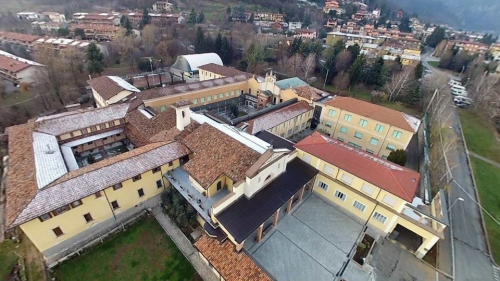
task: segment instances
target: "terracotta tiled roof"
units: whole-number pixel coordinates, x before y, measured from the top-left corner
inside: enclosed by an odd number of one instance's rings
[[[207,123],[205,123],[184,138],[183,142],[189,149],[195,153],[194,158],[184,165],[184,169],[194,178],[197,180],[200,185],[206,189],[223,173],[235,182],[245,179],[245,173],[259,158],[260,154]]]
[[[358,149],[315,132],[314,133],[295,145],[296,148],[302,150],[327,162],[388,192],[409,202],[412,202],[419,184],[420,174],[379,157]]]
[[[236,252],[233,244],[232,244],[227,240],[221,244],[216,239],[210,238],[206,235],[203,235],[194,245],[199,251],[221,275],[225,280],[230,281],[271,281],[272,279],[248,256],[243,252]]]
[[[309,86],[300,86],[293,89],[296,94],[301,97],[311,101],[317,101],[321,99],[326,96],[330,95],[328,93],[313,87]]]
[[[169,107],[164,111],[150,119],[138,110],[135,110],[127,114],[126,120],[129,124],[134,126],[146,139],[150,139],[155,135],[163,131],[169,130],[172,128],[176,127],[176,113],[174,108]]]
[[[30,64],[20,61],[19,61],[15,59],[0,55],[0,69],[4,69],[11,72],[16,73],[30,66]]]
[[[295,29],[295,31],[294,29],[295,33],[313,33],[317,31],[314,29]]]
[[[6,225],[10,225],[22,210],[32,199],[36,194],[38,190],[37,186],[36,171],[34,161],[34,154],[32,144],[32,131],[34,127],[34,122],[7,128],[7,132],[9,140],[8,146],[9,154],[9,164],[6,182]]]
[[[77,28],[82,29],[85,31],[87,30],[91,30],[103,32],[103,31],[106,32],[107,31],[116,33],[121,30],[122,30],[122,27],[113,26],[109,25],[103,25],[85,24],[71,24],[69,27],[70,30],[73,30]]]
[[[95,78],[87,81],[87,82],[100,96],[106,100],[108,100],[122,91],[126,90],[126,89],[107,76],[102,76]]]
[[[326,103],[328,105],[363,116],[369,118],[382,122],[413,133],[417,132],[420,125],[420,120],[407,114],[391,109],[364,101],[349,97],[336,97]]]
[[[6,38],[12,40],[20,41],[33,42],[39,39],[41,37],[39,36],[32,35],[28,34],[25,34],[13,32],[4,31],[0,31],[0,37]]]
[[[282,123],[292,119],[306,112],[313,110],[313,107],[309,105],[306,101],[301,101],[269,113],[247,121],[249,125],[245,131],[250,134],[254,134],[263,130],[267,130],[276,126]]]
[[[211,63],[204,65],[198,67],[198,69],[208,71],[224,77],[231,77],[241,75],[247,75],[248,77],[252,77],[253,75],[249,73],[244,72],[231,67],[223,66],[217,64]]]

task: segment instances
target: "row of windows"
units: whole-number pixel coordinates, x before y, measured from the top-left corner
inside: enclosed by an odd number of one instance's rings
[[[394,129],[392,136],[393,137],[397,139],[399,139],[401,138],[403,133],[399,131],[395,130]],[[383,125],[377,124],[375,127],[375,131],[379,132],[383,132],[385,128]],[[360,119],[359,124],[360,126],[365,127],[368,125],[368,121],[364,119]],[[344,116],[344,120],[350,122],[352,119],[352,115],[346,114]],[[335,110],[330,109],[328,114],[331,116],[334,116],[335,114]],[[347,132],[347,128],[343,127],[341,127],[341,132],[345,133]],[[344,128],[344,131],[342,131],[342,128]]]
[[[373,216],[371,217],[376,220],[383,224],[385,224],[387,217],[378,212],[374,212]],[[366,210],[366,205],[365,205],[360,202],[356,200],[355,199],[352,206],[357,209],[363,212]],[[336,189],[335,193],[335,197],[343,201],[346,201],[347,197],[348,196],[344,193]],[[321,181],[318,181],[318,187],[326,191],[328,190],[328,184],[325,183]]]
[[[239,96],[241,92],[241,90],[231,90],[233,91],[228,91],[224,93],[214,94],[213,96],[213,100],[221,99],[225,97],[236,96],[234,95]],[[203,103],[205,103],[205,99],[207,102],[212,100],[212,96],[208,96],[206,97],[202,97],[198,100],[199,99],[193,99],[192,102],[194,104],[198,104],[198,102]]]
[[[91,132],[95,132],[100,130],[104,130],[104,129],[116,126],[115,123],[115,121],[110,121],[108,122],[99,124],[91,126],[88,128],[84,128],[79,130],[80,134],[86,134]],[[120,125],[125,123],[125,119],[123,118],[118,120]],[[77,136],[76,135],[75,132],[70,132],[70,136],[73,137]],[[59,139],[60,139],[59,135],[58,138]]]
[[[51,212],[44,214],[39,217],[40,221],[45,221],[53,217],[57,216],[66,212],[77,207],[82,205],[83,204],[81,200],[77,200],[67,205],[60,207],[56,209]]]

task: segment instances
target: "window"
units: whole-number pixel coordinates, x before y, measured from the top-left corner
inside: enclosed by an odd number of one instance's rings
[[[227,98],[229,96],[229,92],[226,92],[225,95]]]
[[[205,102],[205,98],[203,97],[201,97],[200,100],[201,103],[204,103]]]
[[[301,128],[304,129],[306,125],[306,123],[302,123]]]
[[[161,167],[157,167],[152,169],[152,173],[156,173],[161,171]]]
[[[347,121],[351,121],[352,120],[352,116],[348,114],[345,114],[344,116],[344,120]]]
[[[91,132],[97,131],[97,127],[95,126],[91,126],[90,129]]]
[[[395,198],[394,197],[387,194],[385,194],[382,200],[382,202],[383,202],[392,207],[394,207],[395,206],[397,202]]]
[[[42,215],[39,217],[39,219],[42,223],[43,222],[51,218],[51,217],[50,213],[47,213]]]
[[[329,166],[325,164],[323,170],[326,173],[330,175],[333,175],[334,171],[333,167]]]
[[[336,111],[332,109],[330,109],[328,113],[329,116],[335,116]]]
[[[325,124],[326,127],[331,128],[332,128],[333,123],[332,125],[332,123],[327,121]]]
[[[348,128],[347,128],[343,126],[340,127],[340,132],[343,133],[347,133],[348,132]]]
[[[120,134],[116,134],[116,137],[120,137],[122,135]]]
[[[161,188],[162,186],[162,181],[161,180],[157,180],[156,182],[157,188]]]
[[[219,95],[219,99],[220,97],[222,99],[224,96],[223,92],[222,94],[221,92]]]
[[[374,154],[374,151],[369,149],[366,149],[366,153],[367,152],[371,154]]]
[[[363,134],[359,132],[355,132],[354,136],[355,138],[362,139],[363,135]]]
[[[328,189],[328,184],[325,183],[321,181],[318,181],[318,187],[319,187],[324,190],[327,191]]]
[[[299,125],[295,126],[295,132],[298,132],[299,130],[299,126],[297,126]]]
[[[213,98],[215,101],[218,97],[218,95],[216,93],[214,96],[213,94]]]
[[[387,219],[387,217],[377,212],[374,212],[373,217],[376,220],[383,224],[385,224],[385,223]]]
[[[386,148],[388,150],[392,151],[396,150],[396,147],[394,145],[390,144],[388,144]]]
[[[212,99],[212,97],[211,96],[207,96],[207,101],[211,101]]]
[[[111,127],[115,125],[114,122],[115,121],[110,121],[109,123],[108,121],[108,126]]]
[[[60,227],[55,227],[57,228],[52,229],[53,233],[57,236],[56,237],[62,236],[64,234]]]
[[[63,206],[54,210],[53,213],[55,215],[59,215],[69,210],[70,210],[70,209],[69,205],[64,205],[66,206]]]
[[[399,139],[402,137],[402,132],[395,130],[394,131],[392,135],[394,138]]]
[[[109,139],[106,137],[102,139],[103,141]]]
[[[298,119],[298,117],[295,117],[294,119],[294,123],[296,123]]]
[[[302,160],[307,163],[310,164],[311,164],[311,157],[309,155],[305,154],[304,153]]]
[[[346,201],[345,200],[347,196],[343,193],[337,190],[336,189],[335,196],[336,197],[342,200],[342,201]]]
[[[111,202],[111,203],[113,210],[115,210],[119,208],[119,205],[116,199],[115,201]]]
[[[234,90],[232,91],[231,92],[231,96],[234,96],[235,92]]]
[[[92,220],[93,222],[93,219],[90,213],[85,214],[83,215],[87,223],[91,222]]]
[[[344,142],[344,139],[339,137],[338,136],[337,140],[343,142]]]
[[[382,125],[377,124],[375,128],[375,131],[379,132],[383,132],[384,130],[384,126]]]
[[[99,191],[95,193],[94,194],[96,198],[100,198],[102,195],[101,191]]]
[[[173,161],[169,161],[171,162],[168,162],[169,167],[171,167],[173,165]]]
[[[88,132],[86,128],[82,129],[79,131],[83,134],[86,134]]]
[[[145,195],[144,192],[143,188],[142,188],[137,191],[139,196],[139,197],[143,197]]]
[[[292,133],[292,129],[289,129],[287,133],[287,134],[289,137]]]
[[[370,144],[373,145],[378,145],[379,141],[379,140],[375,138],[371,138],[370,140]]]
[[[352,142],[348,142],[348,146],[349,145],[358,149],[361,149],[362,147]]]
[[[195,104],[199,103],[198,102],[198,100],[197,99],[193,99],[192,103]]]
[[[281,137],[283,138],[284,137],[284,133],[281,133],[280,136]]]
[[[363,127],[366,127],[368,123],[368,121],[363,119],[360,119],[359,125]]]
[[[142,176],[141,178],[141,175],[136,175],[138,176],[134,176],[132,179],[134,183],[135,182],[139,180],[141,180]]]
[[[114,185],[113,186],[113,190],[117,190],[121,188],[122,188],[122,183],[118,183]]]
[[[160,112],[164,112],[166,110],[166,106],[161,106],[160,108]]]
[[[370,186],[364,183],[363,184],[361,188],[361,191],[369,195],[372,195],[374,191],[374,189]]]
[[[72,208],[75,208],[83,204],[81,200],[76,200],[78,201],[75,201],[70,204]]]
[[[350,185],[351,183],[352,185],[353,180],[354,179],[350,176],[344,173],[341,178],[342,181]]]
[[[383,160],[384,159],[387,159],[387,156],[386,155],[382,155]]]
[[[354,201],[353,206],[355,208],[361,211],[362,212],[364,212],[366,208],[367,207],[363,204],[357,201]]]

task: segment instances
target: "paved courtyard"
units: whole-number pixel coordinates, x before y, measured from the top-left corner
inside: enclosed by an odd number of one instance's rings
[[[312,280],[316,281],[327,280],[332,281],[347,259],[347,255],[351,250],[362,231],[363,226],[317,196],[313,194],[290,215],[285,215],[279,222],[276,230],[270,234],[259,247],[252,247],[251,252],[254,258],[258,260],[260,264],[278,280]]]

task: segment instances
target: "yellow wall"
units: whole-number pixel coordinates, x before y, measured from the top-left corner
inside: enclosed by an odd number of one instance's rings
[[[406,149],[413,135],[413,133],[372,119],[327,105],[323,109],[321,115],[321,124],[317,127],[330,136],[335,139],[342,140],[346,143],[351,142],[361,147],[362,150],[371,151],[376,155],[383,157],[383,156],[387,157],[391,151],[386,148],[389,144],[394,146],[397,149]],[[396,130],[402,133],[401,137],[398,139],[392,136],[395,130]],[[383,125],[383,131],[379,132],[375,130],[377,125]],[[378,139],[378,143],[374,145],[370,143],[372,138]],[[345,115],[351,115],[351,121],[345,121]],[[363,134],[361,139],[355,137],[356,132]],[[366,126],[362,126],[360,122],[362,119],[367,121]],[[334,110],[334,116],[329,115],[330,110]],[[345,133],[341,131],[343,127],[347,128],[347,132]],[[327,122],[330,122],[331,127],[327,127]]]
[[[115,190],[111,187],[104,189],[100,198],[96,198],[94,194],[81,199],[83,204],[66,212],[42,222],[37,218],[23,224],[20,227],[38,249],[42,252],[61,242],[66,240],[88,229],[105,220],[113,217],[113,212],[110,203],[116,200],[120,207],[114,211],[115,216],[128,209],[133,208],[138,204],[161,193],[164,189],[164,187],[157,188],[156,181],[161,180],[163,186],[167,182],[161,177],[164,173],[179,166],[179,160],[174,160],[172,167],[167,164],[162,166],[160,172],[154,173],[150,170],[141,175],[141,180],[133,182],[131,178],[122,182],[122,188]],[[64,234],[58,237],[51,230],[59,226]],[[91,215],[94,221],[87,223],[83,216],[88,213],[92,214]],[[139,198],[138,191],[142,187],[144,191],[144,196]]]
[[[214,79],[226,77],[206,70],[201,70],[200,68],[199,73],[199,81],[202,81]]]
[[[221,175],[218,179],[214,181],[214,182],[208,189],[208,197],[210,197],[217,193],[217,185],[220,181],[221,183],[221,190],[224,189],[225,185],[227,185],[227,189],[231,191],[232,191],[232,187],[233,181],[229,178],[224,175]]]
[[[87,134],[94,132],[98,132],[98,131],[114,127],[125,123],[125,119],[123,117],[122,119],[118,119],[104,123],[99,124],[94,126],[96,131],[92,131],[90,127],[84,128],[79,129],[79,130],[67,133],[57,136],[58,140],[65,140],[69,139],[83,135],[81,130],[87,130]]]
[[[293,135],[298,132],[303,130],[307,127],[307,123],[312,117],[312,110],[310,110],[298,116],[296,121],[295,118],[294,118],[269,129],[268,131],[285,138]],[[299,126],[298,130],[296,130],[295,126]],[[288,131],[291,130],[291,133]]]

